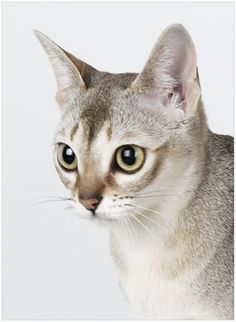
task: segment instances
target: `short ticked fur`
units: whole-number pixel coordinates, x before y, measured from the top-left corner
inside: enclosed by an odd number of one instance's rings
[[[76,212],[81,216],[108,223],[111,234],[111,251],[118,270],[120,284],[127,299],[140,313],[142,317],[158,319],[233,319],[233,139],[228,136],[214,134],[208,129],[203,109],[197,67],[195,48],[187,31],[180,25],[172,25],[162,33],[141,73],[112,74],[98,71],[65,51],[40,32],[36,34],[50,58],[57,80],[58,90],[56,98],[63,114],[55,138],[55,165],[64,184],[71,192],[71,202]],[[134,144],[145,149],[145,161],[143,167],[135,173],[127,174],[114,167],[114,154],[118,147],[127,144]],[[65,143],[73,149],[78,163],[78,170],[68,172],[62,169],[56,157],[58,143]],[[81,204],[78,200],[93,198],[97,195],[103,197],[94,215]]]

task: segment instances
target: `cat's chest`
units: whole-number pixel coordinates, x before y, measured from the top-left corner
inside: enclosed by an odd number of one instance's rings
[[[151,261],[151,260],[144,263],[136,262],[133,259],[132,263],[127,263],[127,268],[126,272],[122,271],[119,273],[121,287],[130,304],[141,314],[143,318],[151,318],[160,319],[182,318],[186,306],[190,301],[187,295],[189,291],[185,284],[181,285],[180,281],[172,281],[162,280],[158,271],[155,267],[155,262]]]
[[[163,319],[190,319],[211,317],[211,312],[206,312],[206,309],[201,306],[194,295],[194,290],[192,290],[187,281],[183,278],[167,279],[162,276],[160,264],[157,258],[153,258],[153,254],[145,254],[139,253],[140,255],[131,254],[125,258],[125,267],[118,267],[120,284],[125,296],[129,302],[141,316],[142,318]]]

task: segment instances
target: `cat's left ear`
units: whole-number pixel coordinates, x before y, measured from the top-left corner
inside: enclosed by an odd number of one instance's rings
[[[36,30],[33,30],[36,36],[45,50],[48,56],[55,74],[57,83],[57,94],[56,98],[59,104],[63,105],[66,100],[73,90],[80,91],[85,91],[89,87],[92,77],[98,72],[96,69],[82,61],[77,58],[60,47],[48,37],[42,33]]]
[[[181,111],[183,118],[185,118],[194,112],[193,110],[197,103],[200,96],[200,87],[198,78],[196,53],[194,45],[190,36],[186,29],[181,24],[174,24],[164,30],[154,47],[142,72],[137,77],[130,87],[140,93],[145,93],[146,97],[150,96],[152,104],[155,104],[155,96],[156,98],[156,102],[160,102],[165,107],[176,104]]]

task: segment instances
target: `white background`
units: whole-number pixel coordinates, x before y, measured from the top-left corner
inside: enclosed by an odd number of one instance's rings
[[[42,196],[68,196],[54,169],[52,158],[52,140],[59,116],[54,98],[56,86],[53,74],[47,58],[40,45],[33,34],[32,29],[38,29],[48,35],[60,45],[98,69],[113,72],[140,71],[150,51],[160,32],[169,24],[180,22],[189,30],[196,45],[203,97],[210,127],[215,132],[233,135],[233,3],[169,3],[3,3],[3,198],[3,319],[130,319],[135,317],[119,290],[115,272],[109,252],[107,231],[75,217],[65,209],[65,203],[55,203],[41,204],[25,209],[25,206]]]

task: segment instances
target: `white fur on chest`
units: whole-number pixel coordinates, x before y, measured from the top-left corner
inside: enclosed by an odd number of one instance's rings
[[[127,264],[127,273],[120,273],[120,280],[123,290],[131,305],[136,308],[136,310],[142,314],[144,318],[154,318],[163,319],[180,318],[188,312],[184,313],[186,310],[187,291],[183,285],[178,281],[165,281],[161,280],[157,271],[153,267],[156,263],[151,261],[147,262],[147,259],[143,257],[144,263],[139,260],[136,261],[132,258]],[[187,307],[189,307],[188,303]]]
[[[125,268],[123,269],[118,266],[119,279],[121,287],[127,299],[132,307],[140,314],[141,318],[162,319],[211,319],[215,317],[213,313],[205,307],[198,303],[197,299],[194,295],[193,290],[189,287],[188,278],[183,277],[170,279],[164,278],[161,272],[161,262],[160,264],[162,254],[157,252],[153,253],[144,248],[137,247],[137,252],[134,247],[133,249],[126,248],[125,255]]]

